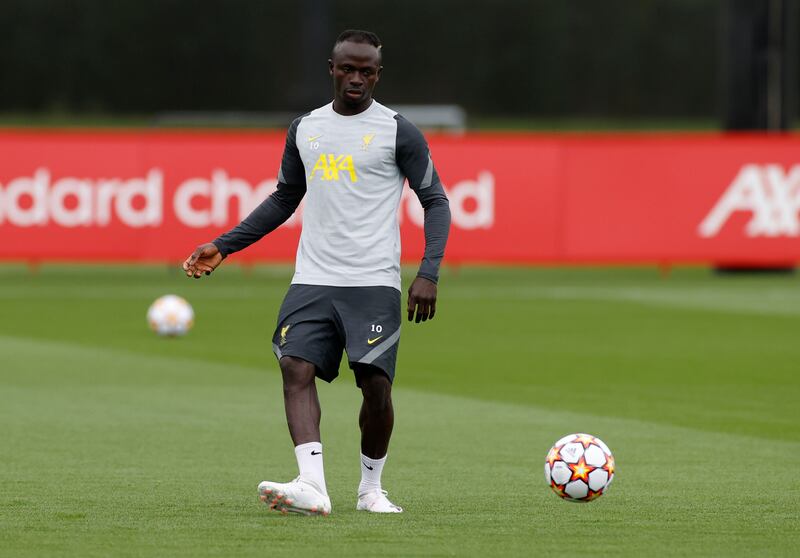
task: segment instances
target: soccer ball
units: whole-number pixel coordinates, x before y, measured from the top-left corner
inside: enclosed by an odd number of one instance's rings
[[[193,326],[194,314],[192,307],[184,298],[176,295],[166,295],[157,299],[149,308],[147,314],[147,319],[151,329],[161,336],[167,336],[172,337],[185,335]]]
[[[547,454],[544,467],[545,479],[555,493],[565,500],[577,502],[586,502],[596,499],[604,493],[614,478],[615,468],[614,457],[606,444],[598,438],[584,433],[578,433],[566,436],[558,440]]]

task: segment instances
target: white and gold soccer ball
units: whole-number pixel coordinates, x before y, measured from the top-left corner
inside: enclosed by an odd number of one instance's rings
[[[161,297],[154,301],[147,311],[147,318],[150,328],[160,336],[165,336],[172,337],[185,335],[192,327],[194,322],[194,312],[190,304],[183,298],[179,296],[170,294]]]
[[[602,440],[589,434],[578,433],[566,436],[558,440],[547,454],[544,468],[546,481],[555,493],[565,500],[579,502],[587,502],[595,499],[605,493],[614,478],[615,472],[615,461],[610,449]]]

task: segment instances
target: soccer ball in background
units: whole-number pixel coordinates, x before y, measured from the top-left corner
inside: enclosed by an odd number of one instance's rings
[[[190,304],[182,297],[175,295],[166,295],[157,299],[149,308],[147,314],[147,319],[151,329],[161,336],[167,336],[171,337],[184,335],[192,328],[194,321],[194,313]]]
[[[557,441],[547,454],[544,468],[546,481],[557,495],[569,501],[586,502],[596,499],[604,493],[614,478],[615,466],[614,457],[606,444],[598,438],[584,433],[579,433],[566,436]]]

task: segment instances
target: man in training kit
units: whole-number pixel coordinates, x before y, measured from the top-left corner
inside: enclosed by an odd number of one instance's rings
[[[334,87],[334,101],[294,120],[289,128],[278,177],[277,190],[236,227],[207,244],[200,245],[182,266],[188,276],[198,278],[213,271],[226,256],[249,246],[287,220],[306,196],[294,278],[280,309],[272,346],[283,376],[285,412],[299,468],[299,476],[291,483],[261,482],[258,487],[260,497],[272,510],[326,515],[332,511],[324,476],[320,424],[321,411],[314,378],[331,382],[337,375],[343,349],[364,397],[359,416],[361,435],[361,478],[356,509],[382,513],[402,513],[382,489],[381,478],[394,421],[391,391],[400,334],[401,311],[400,240],[397,213],[405,178],[424,208],[425,253],[418,272],[408,291],[407,319],[418,322],[434,318],[439,267],[444,251],[450,223],[449,204],[421,131],[401,116],[371,98],[382,71],[380,39],[369,31],[347,30],[337,38],[328,64]]]

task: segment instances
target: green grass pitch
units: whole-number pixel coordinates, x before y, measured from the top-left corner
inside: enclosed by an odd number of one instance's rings
[[[800,281],[797,277],[719,277],[704,269],[677,269],[666,279],[652,269],[565,269],[467,268],[443,270],[437,319],[424,325],[404,324],[395,392],[397,422],[383,484],[407,513],[382,517],[354,511],[359,474],[357,419],[359,395],[346,368],[334,384],[322,386],[325,465],[334,509],[331,517],[280,516],[256,501],[258,481],[293,479],[297,468],[284,421],[279,376],[269,343],[276,313],[291,273],[286,267],[258,267],[248,272],[230,264],[211,277],[194,282],[165,267],[44,267],[36,273],[6,264],[0,274],[0,556],[298,556],[631,555],[699,556],[796,555],[800,540]],[[608,494],[587,505],[560,501],[543,482],[543,458],[555,439],[580,430],[602,437],[616,455],[618,474]],[[159,339],[146,328],[145,311],[153,298],[171,292],[185,296],[196,308],[196,327],[186,339]]]

